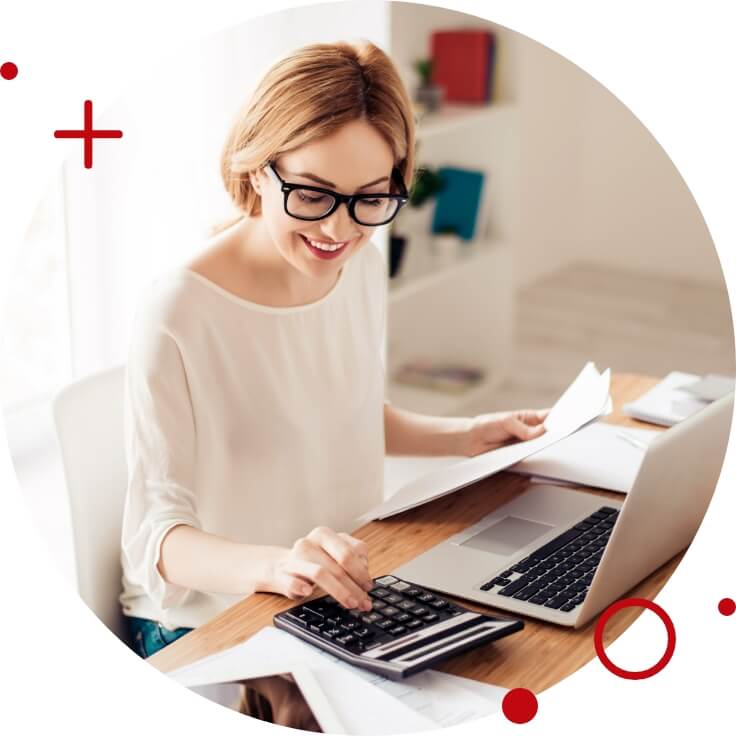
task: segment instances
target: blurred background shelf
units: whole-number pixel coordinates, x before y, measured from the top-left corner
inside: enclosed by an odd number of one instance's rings
[[[491,396],[502,382],[500,377],[488,377],[477,385],[461,393],[456,394],[415,387],[397,382],[391,379],[387,380],[386,394],[388,399],[398,407],[409,410],[441,416],[462,415],[480,413],[480,409],[476,412],[476,407],[482,406],[486,398]]]
[[[497,103],[482,105],[475,105],[451,103],[445,103],[440,110],[422,115],[418,121],[416,133],[418,141],[425,141],[440,134],[460,132],[464,128],[480,124],[487,125],[492,125],[503,120],[514,112],[513,106],[508,103]]]
[[[459,270],[478,267],[485,268],[484,261],[493,257],[494,248],[503,248],[504,244],[499,241],[481,240],[466,244],[461,244],[454,254],[448,256],[437,252],[429,238],[425,243],[412,242],[413,249],[411,255],[403,265],[400,273],[389,281],[389,302],[396,302],[426,289],[441,287],[443,281],[453,276]]]

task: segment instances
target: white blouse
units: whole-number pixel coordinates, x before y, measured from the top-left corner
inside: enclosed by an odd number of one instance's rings
[[[382,501],[385,445],[383,417],[384,371],[381,354],[385,321],[387,280],[384,260],[375,245],[369,241],[343,265],[333,290],[314,303],[291,307],[271,307],[240,299],[191,270],[179,269],[155,281],[138,310],[127,367],[125,406],[125,433],[129,478],[122,533],[123,592],[120,599],[125,614],[159,621],[165,628],[196,627],[244,597],[199,592],[166,582],[157,570],[161,543],[168,530],[181,523],[245,544],[289,546],[320,524],[348,533],[358,526],[355,518]]]

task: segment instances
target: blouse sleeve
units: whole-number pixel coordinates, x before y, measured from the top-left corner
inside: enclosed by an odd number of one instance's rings
[[[183,524],[202,529],[197,515],[194,488],[195,424],[187,379],[179,345],[165,327],[138,319],[134,332],[126,373],[125,400],[125,443],[128,468],[128,486],[123,519],[122,550],[128,573],[160,609],[178,606],[189,592],[186,588],[167,582],[158,571],[161,544],[168,531],[176,525]]]

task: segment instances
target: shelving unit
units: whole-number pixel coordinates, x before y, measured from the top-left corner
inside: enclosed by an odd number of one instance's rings
[[[435,112],[425,114],[418,122],[417,135],[417,140],[425,141],[437,135],[448,133],[456,134],[465,126],[471,126],[488,122],[491,118],[505,114],[513,109],[511,105],[507,104],[475,105],[445,104],[442,109]]]
[[[495,390],[506,376],[509,363],[512,332],[512,247],[498,240],[474,244],[477,249],[460,258],[454,263],[413,276],[401,284],[392,285],[389,291],[387,355],[387,397],[398,406],[422,413],[445,415],[482,412],[485,397]],[[485,381],[457,395],[396,383],[391,379],[402,363],[418,358],[429,358],[478,367],[485,371]]]
[[[466,269],[476,267],[483,268],[483,260],[494,246],[499,248],[500,244],[490,241],[478,241],[471,244],[463,245],[450,257],[437,253],[429,239],[427,243],[419,248],[420,257],[413,260],[396,275],[389,283],[389,301],[394,302],[406,298],[425,289],[430,289],[435,286],[441,287],[443,281],[459,269]]]
[[[485,173],[475,239],[462,243],[454,255],[440,254],[434,245],[430,226],[433,204],[423,209],[405,207],[391,228],[408,238],[407,247],[399,272],[389,283],[386,350],[387,398],[401,408],[433,415],[468,415],[485,411],[486,399],[508,375],[512,345],[513,303],[513,255],[519,212],[517,176],[519,159],[518,112],[508,95],[509,85],[497,85],[492,104],[444,104],[439,111],[422,115],[417,124],[417,167],[455,166]],[[400,70],[409,71],[415,59],[427,57],[431,30],[457,26],[457,13],[436,8],[417,14],[401,3],[389,3],[389,49]],[[404,362],[421,358],[478,367],[486,374],[483,382],[461,393],[451,394],[397,383],[391,378]],[[493,31],[500,40],[505,30],[475,18],[472,25]],[[502,42],[496,60],[505,63],[503,78],[507,82],[513,54],[504,59]],[[389,234],[388,228],[380,234],[387,255]],[[411,90],[415,81],[406,75],[404,81]]]

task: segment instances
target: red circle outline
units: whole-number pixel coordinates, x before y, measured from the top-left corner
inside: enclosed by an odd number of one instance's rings
[[[646,599],[636,598],[619,600],[607,608],[598,620],[594,634],[594,643],[596,652],[603,665],[612,673],[625,679],[645,679],[658,673],[668,664],[674,653],[676,641],[676,635],[674,626],[668,614],[657,604]],[[667,645],[664,655],[656,664],[646,670],[636,671],[631,671],[618,667],[608,658],[603,645],[603,634],[606,623],[616,612],[628,607],[643,607],[658,615],[664,624],[667,632]]]

